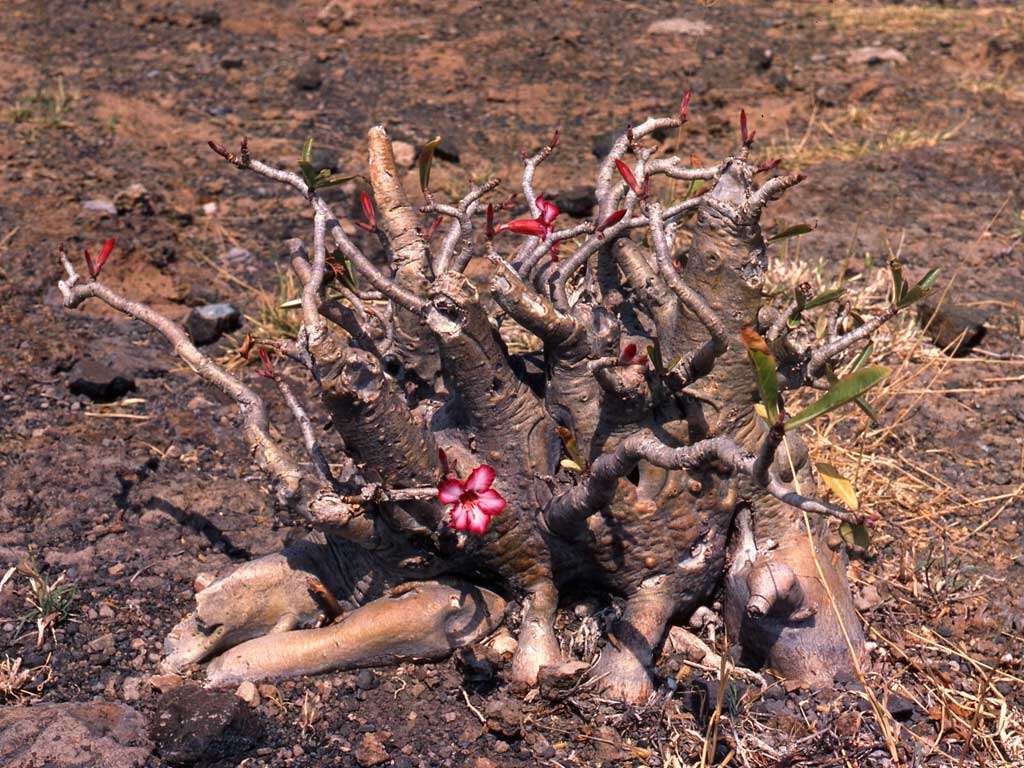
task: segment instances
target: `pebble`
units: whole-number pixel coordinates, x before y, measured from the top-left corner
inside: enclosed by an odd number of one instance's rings
[[[238,687],[235,693],[236,696],[249,705],[254,707],[259,705],[260,701],[260,695],[258,690],[254,683],[250,681],[244,681]]]
[[[702,36],[712,30],[712,26],[706,22],[698,20],[693,20],[682,17],[675,17],[656,21],[647,26],[646,34],[676,34],[694,36]]]
[[[82,209],[90,213],[99,214],[103,216],[116,216],[118,211],[116,205],[112,200],[105,198],[93,198],[82,203]]]
[[[366,768],[382,764],[389,759],[389,755],[377,736],[373,733],[364,733],[359,742],[355,750],[355,757],[360,766]]]
[[[219,339],[223,334],[236,330],[241,324],[241,313],[229,303],[216,303],[193,308],[185,322],[185,327],[195,344],[201,346],[212,343]]]

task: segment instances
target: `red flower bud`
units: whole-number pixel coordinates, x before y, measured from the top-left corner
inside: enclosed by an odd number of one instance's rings
[[[495,234],[494,221],[494,206],[488,202],[486,209],[486,225],[485,229],[486,237],[489,240],[493,238]]]
[[[622,160],[616,159],[615,164],[620,174],[631,190],[638,196],[640,196],[640,188],[636,180],[634,175],[628,166]]]
[[[741,109],[740,116],[740,125],[741,139],[744,146],[750,146],[753,142],[755,137],[756,131],[750,132],[748,134],[748,125],[745,110]]]
[[[553,135],[551,142],[549,144],[550,148],[553,149],[557,147],[559,143],[560,139],[560,129],[556,128]]]
[[[276,379],[276,374],[269,355],[265,348],[261,347],[259,350],[259,354],[262,364],[263,364],[261,369],[257,370],[257,374],[269,379]]]
[[[769,159],[761,163],[757,168],[755,172],[760,173],[773,169],[779,165],[781,161],[781,158],[772,158],[774,159]]]
[[[541,221],[534,219],[522,219],[510,221],[495,228],[495,232],[510,231],[517,234],[535,236],[533,237],[544,238],[548,233],[548,228]]]
[[[637,354],[637,345],[634,343],[629,343],[621,350],[619,357],[619,362],[625,365],[628,365],[632,363]]]
[[[99,276],[100,272],[107,261],[115,245],[115,239],[110,237],[104,244],[94,263],[87,249],[83,253],[90,276],[95,279]]]
[[[606,229],[616,224],[626,215],[626,209],[620,209],[612,213],[596,228],[596,232],[599,238],[603,238],[603,234]]]
[[[688,112],[690,103],[692,96],[692,91],[687,89],[682,101],[679,112],[679,118],[681,123],[685,123],[688,119]]]
[[[377,223],[375,212],[372,202],[368,194],[365,191],[360,193],[360,198],[362,209],[371,228],[371,230],[376,229]]]
[[[430,226],[423,234],[424,239],[429,242],[434,236],[438,230],[442,222],[442,217],[438,216],[431,224]]]

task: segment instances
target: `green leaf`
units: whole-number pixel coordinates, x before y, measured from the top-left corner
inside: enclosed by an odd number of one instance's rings
[[[705,185],[703,180],[698,179],[692,181],[686,195],[686,199],[691,198],[700,193]]]
[[[566,469],[574,472],[581,473],[583,470],[579,464],[572,460],[567,458],[563,458],[560,462],[560,466]]]
[[[313,145],[313,138],[309,136],[304,143],[301,155],[300,163],[311,164],[311,156]]]
[[[845,521],[840,524],[839,531],[840,535],[848,546],[866,549],[870,546],[870,535],[865,525],[861,524],[854,525]]]
[[[574,464],[582,470],[586,463],[580,452],[574,435],[567,427],[558,426],[556,430],[570,458]]]
[[[295,298],[284,302],[279,305],[279,309],[288,309],[297,308],[302,306],[302,298]]]
[[[897,259],[893,258],[889,260],[889,267],[892,275],[894,295],[894,303],[898,306],[903,299],[907,289],[906,283],[903,277],[901,264]]]
[[[433,157],[436,149],[442,140],[441,136],[438,136],[424,144],[419,156],[418,164],[420,185],[422,191],[426,192],[429,186],[430,175]]]
[[[819,340],[824,339],[828,329],[828,323],[829,319],[827,314],[821,314],[815,324],[815,338]]]
[[[768,424],[774,424],[778,421],[779,413],[779,397],[776,362],[763,338],[749,326],[741,330],[740,335],[754,369],[759,393],[767,415]]]
[[[657,339],[654,339],[652,344],[647,347],[648,356],[658,374],[663,377],[665,376],[667,372],[664,366],[664,363],[660,349],[660,345]]]
[[[839,379],[830,386],[828,391],[815,402],[801,411],[785,423],[788,429],[798,427],[855,399],[888,376],[891,372],[890,368],[880,365],[873,365],[861,369]]]
[[[837,497],[848,509],[856,510],[859,505],[857,494],[851,482],[844,477],[833,465],[825,462],[817,462],[815,465],[825,484],[835,493]]]
[[[812,309],[832,302],[842,297],[844,293],[845,289],[840,287],[821,292],[810,299],[804,304],[803,309]]]
[[[801,235],[814,231],[817,225],[799,224],[787,228],[769,238],[767,242],[771,243],[776,241]]]
[[[865,346],[854,360],[851,368],[851,372],[855,372],[863,367],[873,350],[874,342],[872,341]]]
[[[316,188],[325,188],[344,183],[357,178],[357,175],[346,175],[338,173],[332,175],[328,170],[326,174],[322,170],[320,174],[317,178],[316,183]]]
[[[939,268],[933,268],[911,289],[904,294],[904,295],[897,303],[897,308],[904,308],[909,306],[923,298],[930,292],[938,276],[939,272]]]

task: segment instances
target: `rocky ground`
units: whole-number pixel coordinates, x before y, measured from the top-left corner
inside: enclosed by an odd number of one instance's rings
[[[317,137],[316,163],[352,174],[364,171],[364,130],[379,121],[410,146],[443,135],[433,178],[442,194],[463,191],[471,179],[516,179],[519,148],[537,148],[560,125],[563,145],[538,176],[538,187],[587,215],[587,189],[610,132],[675,107],[684,89],[694,90],[691,124],[664,143],[709,160],[735,146],[737,111],[746,108],[763,152],[810,177],[770,211],[774,227],[816,222],[818,229],[778,250],[821,282],[841,273],[866,285],[891,250],[899,250],[911,274],[941,266],[947,302],[987,332],[964,357],[943,356],[909,318],[889,338],[886,355],[902,374],[879,404],[884,418],[860,440],[866,456],[853,461],[848,437],[856,418],[818,436],[820,457],[860,470],[860,495],[884,520],[851,574],[875,650],[869,684],[883,702],[891,745],[905,765],[1020,765],[1024,758],[1024,503],[1024,287],[1024,18],[1010,4],[561,2],[456,3],[290,0],[232,3],[213,0],[8,0],[0,17],[0,308],[5,342],[0,350],[0,677],[0,763],[7,765],[493,766],[498,765],[894,765],[885,732],[855,686],[819,694],[722,682],[715,670],[690,669],[666,653],[661,691],[644,709],[623,708],[583,690],[514,693],[501,681],[501,665],[464,653],[446,663],[346,673],[217,693],[158,673],[163,635],[190,608],[195,577],[278,549],[303,529],[275,516],[237,435],[235,408],[187,373],[145,329],[92,305],[70,314],[60,308],[56,246],[64,240],[74,254],[116,236],[108,281],[181,321],[203,306],[229,301],[243,317],[192,326],[215,339],[209,349],[233,365],[242,333],[293,326],[295,317],[274,307],[295,291],[280,271],[280,242],[308,232],[303,200],[224,165],[205,145],[211,137],[231,145],[245,134],[261,157],[292,166],[306,135]],[[582,638],[587,623],[569,611],[563,619]],[[334,193],[340,210],[351,206],[351,188]]]

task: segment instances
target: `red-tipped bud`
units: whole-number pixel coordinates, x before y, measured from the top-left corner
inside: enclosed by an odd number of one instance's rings
[[[502,224],[495,228],[496,233],[505,231],[509,231],[517,234],[526,235],[542,238],[547,237],[548,229],[541,221],[534,219],[522,219],[515,220]]]
[[[603,238],[605,230],[619,222],[626,214],[626,209],[620,209],[610,214],[595,230],[598,237]]]
[[[493,238],[495,234],[494,221],[494,206],[488,202],[486,209],[486,224],[485,228],[486,238],[489,240]]]
[[[84,256],[90,276],[94,279],[98,277],[103,267],[109,258],[115,245],[115,238],[109,238],[103,245],[100,252],[94,262],[88,250],[84,250]]]
[[[442,217],[435,218],[435,219],[427,230],[423,234],[424,239],[429,242],[434,236],[438,230],[442,222]]]
[[[448,476],[451,471],[449,461],[446,452],[442,448],[438,447],[437,452],[439,462],[440,461],[444,475]]]
[[[637,345],[634,343],[628,343],[621,351],[619,357],[619,362],[624,365],[628,365],[633,362],[637,355]]]
[[[756,169],[756,173],[762,173],[776,168],[781,163],[781,158],[772,158],[761,163]]]
[[[692,90],[687,90],[682,100],[679,112],[679,118],[681,123],[685,123],[688,119],[688,115],[689,107],[692,96]]]
[[[368,194],[364,191],[360,193],[360,200],[363,211],[370,226],[370,231],[376,229],[377,223],[375,211],[371,200]]]
[[[549,146],[552,150],[558,146],[560,139],[560,129],[556,128]]]
[[[230,159],[230,154],[228,150],[222,145],[212,140],[208,140],[208,144],[213,151],[226,159]]]
[[[376,227],[366,222],[360,221],[355,221],[354,224],[359,228],[365,231],[370,232],[376,232]]]
[[[538,219],[544,225],[549,228],[560,214],[560,210],[556,204],[552,201],[548,201],[542,197],[538,196],[535,202],[540,211]]]
[[[561,241],[555,241],[551,246],[549,250],[549,254],[553,262],[557,263],[559,259],[558,256],[561,244]]]
[[[640,196],[641,189],[636,180],[634,175],[628,165],[621,160],[616,159],[615,164],[620,174],[631,190],[638,196]]]
[[[270,358],[269,354],[266,349],[261,347],[259,350],[259,354],[262,365],[261,369],[257,370],[257,374],[266,378],[271,379],[276,378],[276,373]]]
[[[740,127],[741,139],[744,146],[750,146],[753,142],[757,131],[748,131],[748,124],[745,110],[741,109],[740,116]]]

